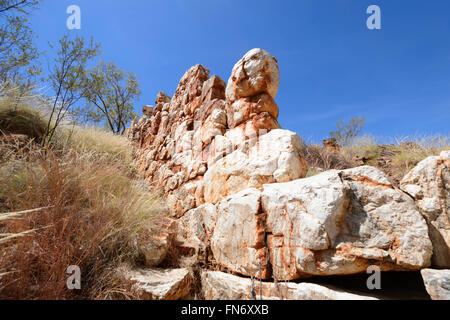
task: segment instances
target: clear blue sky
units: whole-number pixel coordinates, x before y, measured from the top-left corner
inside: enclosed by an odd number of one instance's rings
[[[153,104],[158,90],[163,91],[172,96],[182,75],[192,65],[200,63],[227,81],[233,66],[248,50],[257,47],[264,48],[278,59],[281,79],[276,101],[280,109],[279,121],[283,128],[293,130],[301,136],[318,141],[328,135],[340,118],[347,120],[355,116],[364,116],[367,120],[364,132],[386,137],[400,135],[450,133],[450,1],[446,0],[291,0],[266,1],[262,0],[45,0],[41,9],[31,17],[34,30],[39,34],[39,48],[46,49],[47,41],[56,42],[66,31],[66,8],[73,3],[82,9],[82,30],[76,32],[101,42],[104,60],[116,62],[122,69],[136,73],[141,84],[143,93],[136,109],[140,112],[142,104]],[[382,30],[368,30],[366,26],[366,9],[371,3],[381,7]]]

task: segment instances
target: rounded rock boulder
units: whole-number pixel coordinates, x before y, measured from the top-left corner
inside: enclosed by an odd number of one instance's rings
[[[280,78],[278,64],[276,58],[263,49],[255,48],[246,53],[234,66],[226,88],[226,98],[231,103],[240,98],[250,97],[262,93],[267,93],[274,99],[278,90]]]

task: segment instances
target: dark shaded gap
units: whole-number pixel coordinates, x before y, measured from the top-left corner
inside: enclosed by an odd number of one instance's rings
[[[302,280],[304,282],[315,283],[321,285],[328,285],[347,292],[371,295],[381,299],[408,300],[431,300],[425,288],[420,272],[381,272],[381,290],[376,289],[372,290],[368,289],[366,283],[371,274],[364,274],[314,277]]]

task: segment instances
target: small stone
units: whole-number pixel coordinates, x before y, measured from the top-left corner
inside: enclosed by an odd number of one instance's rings
[[[140,269],[120,271],[120,275],[129,281],[134,282],[133,288],[141,300],[177,300],[185,298],[189,293],[192,282],[192,279],[189,270],[183,268],[179,269]]]
[[[450,270],[448,269],[444,270],[424,269],[420,271],[424,281],[425,287],[432,300],[450,300]]]

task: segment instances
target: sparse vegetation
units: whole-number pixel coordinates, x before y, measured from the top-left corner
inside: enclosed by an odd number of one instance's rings
[[[87,105],[83,113],[87,121],[91,121],[95,123],[103,121],[112,132],[116,134],[123,134],[129,121],[135,118],[136,114],[133,110],[133,103],[139,96],[141,92],[135,74],[121,70],[113,63],[109,63],[99,62],[97,66],[87,72],[83,87],[84,95],[86,99],[90,104]]]
[[[352,160],[348,158],[343,154],[339,152],[336,153],[325,150],[321,146],[317,145],[305,145],[303,149],[305,160],[308,164],[311,167],[317,171],[317,167],[323,170],[338,169],[345,169],[349,168],[353,166]]]
[[[43,117],[41,117],[39,113],[32,109],[26,106],[21,105],[13,108],[8,107],[0,104],[0,131],[6,134],[10,133],[26,135],[27,136],[39,140],[45,135],[46,123]]]
[[[0,0],[0,81],[7,82],[11,82],[26,87],[30,85],[30,79],[41,73],[40,64],[36,62],[40,54],[37,49],[34,43],[34,39],[36,35],[31,28],[28,18],[29,13],[38,7],[40,0]]]
[[[353,143],[349,146],[342,148],[341,152],[344,157],[348,159],[353,159],[356,165],[366,164],[374,166],[381,169],[390,176],[394,183],[398,182],[414,167],[422,160],[429,156],[439,155],[441,151],[450,149],[450,137],[440,135],[404,137],[398,137],[390,139],[387,143],[380,141],[374,137],[366,135],[361,137],[356,138]]]
[[[92,128],[71,127],[61,127],[59,135],[65,143],[58,143],[43,147],[32,140],[34,131],[23,131],[23,126],[9,126],[10,130],[0,136],[0,186],[0,265],[0,297],[4,299],[86,299],[133,298],[128,284],[120,282],[114,275],[114,269],[125,263],[134,264],[138,254],[134,241],[141,233],[149,233],[156,227],[154,221],[162,214],[156,209],[160,200],[139,186],[131,158],[131,149],[125,137]],[[26,119],[25,124],[31,128],[42,127],[43,120],[37,111],[23,106],[19,103],[17,107],[9,109],[4,106],[0,115],[0,122],[5,123],[3,116],[8,120],[11,110],[15,110],[15,116]],[[66,286],[66,268],[71,265],[79,265],[82,271],[82,290],[68,290]],[[28,136],[26,143],[8,138],[19,132]]]
[[[336,169],[345,169],[361,165],[370,165],[378,168],[385,172],[391,179],[395,185],[412,169],[422,160],[429,156],[439,155],[441,151],[450,149],[450,137],[441,135],[429,136],[402,137],[392,138],[387,143],[383,142],[371,135],[365,135],[354,138],[352,143],[339,149],[334,152],[316,144],[308,144],[303,140],[303,156],[309,167],[307,177],[315,175],[325,170]]]
[[[353,141],[356,136],[360,133],[363,128],[365,123],[365,119],[361,117],[355,117],[350,120],[348,124],[344,124],[344,120],[342,118],[336,125],[338,130],[330,132],[330,136],[336,139],[339,144],[343,146],[349,146]]]
[[[66,34],[60,41],[59,39],[57,56],[51,69],[47,80],[56,94],[53,100],[48,119],[46,134],[46,138],[51,141],[59,125],[70,115],[74,113],[74,107],[83,97],[84,88],[84,83],[83,79],[86,72],[86,63],[99,54],[100,45],[92,40],[86,44],[84,38],[76,37],[73,39]]]
[[[95,127],[87,127],[80,111],[84,102],[90,102],[87,89],[93,83],[86,80],[95,72],[88,69],[89,62],[99,54],[99,44],[77,37],[63,36],[58,44],[56,53],[44,80],[51,90],[50,96],[39,93],[36,76],[41,72],[39,61],[43,57],[34,44],[34,36],[28,21],[29,14],[39,7],[40,0],[0,1],[0,263],[0,299],[123,299],[134,298],[129,284],[115,277],[115,270],[124,264],[132,265],[139,260],[135,241],[143,234],[151,234],[158,228],[155,220],[161,215],[160,200],[142,187],[133,164],[132,149],[126,138]],[[124,72],[111,62],[106,70],[109,78],[102,78],[100,89],[109,105],[108,114],[114,121],[108,128],[122,134],[133,113],[132,102],[140,93],[134,74]],[[80,266],[82,273],[82,290],[68,290],[66,269],[71,265]]]
[[[284,239],[269,235],[270,209],[260,200],[256,210],[252,195],[250,205],[239,196],[239,208],[227,197],[228,207],[218,205],[223,197],[249,185],[259,188],[273,176],[279,181],[285,181],[304,173],[304,159],[309,166],[306,177],[310,177],[332,169],[346,169],[361,165],[371,165],[383,170],[395,184],[422,159],[450,148],[450,138],[445,136],[394,139],[387,143],[367,135],[359,136],[365,124],[365,118],[357,117],[346,123],[341,119],[322,145],[302,143],[303,160],[297,155],[298,141],[290,134],[277,136],[283,145],[273,153],[279,157],[266,157],[257,162],[238,151],[224,170],[216,170],[227,177],[213,177],[209,185],[206,178],[212,162],[220,166],[219,134],[248,151],[254,147],[246,141],[254,129],[277,128],[277,108],[272,98],[279,85],[277,60],[262,49],[253,50],[238,63],[227,85],[219,78],[208,78],[209,71],[200,65],[190,69],[183,77],[172,99],[161,92],[154,108],[144,107],[145,116],[133,124],[130,135],[139,147],[135,153],[141,172],[150,185],[140,180],[133,159],[133,146],[123,135],[131,119],[136,116],[134,104],[142,92],[136,74],[123,71],[113,62],[94,61],[99,55],[100,44],[67,34],[61,38],[42,80],[51,93],[37,94],[36,76],[40,75],[43,55],[34,44],[34,34],[27,19],[31,11],[38,8],[41,0],[0,0],[0,299],[134,299],[154,297],[137,294],[133,286],[135,280],[126,280],[120,275],[141,268],[190,268],[191,277],[180,280],[190,291],[188,295],[174,286],[169,291],[179,291],[173,298],[205,298],[201,270],[216,269],[251,277],[251,297],[255,299],[254,269],[250,264],[232,267],[221,261],[216,248],[231,247],[225,256],[250,257],[253,262],[259,261],[260,288],[263,277],[277,289],[279,299],[288,295],[280,289],[277,274],[305,276],[348,273],[348,269],[331,264],[315,272],[292,267],[288,260],[273,270],[264,255]],[[385,194],[380,187],[380,199],[371,200],[372,191],[352,195],[324,192],[325,183],[317,194],[313,185],[305,200],[331,198],[327,210],[312,211],[301,199],[292,205],[294,216],[296,207],[303,206],[310,211],[312,219],[301,221],[306,229],[333,231],[335,235],[347,230],[322,228],[322,217],[335,214],[336,204],[352,203],[340,209],[344,214],[380,205],[396,212],[399,199],[407,205],[393,217],[379,223],[382,229],[371,222],[372,209],[366,210],[367,215],[341,221],[346,225],[383,239],[392,234],[384,225],[394,222],[411,234],[405,243],[398,245],[397,229],[392,244],[372,247],[382,270],[401,270],[424,265],[432,250],[422,220],[416,229],[415,219],[420,217],[403,199],[401,192]],[[354,244],[359,241],[358,233],[350,232],[345,246],[328,246],[329,251],[344,253],[345,263],[357,262],[356,273],[371,259]],[[242,223],[243,214],[231,215],[226,226],[217,218],[224,210],[254,208],[251,223],[244,223],[243,228],[232,229]],[[69,266],[78,266],[81,270],[81,289],[72,290],[67,287]],[[388,255],[377,256],[381,249],[394,251],[398,248],[413,256],[415,260],[395,261]],[[315,249],[323,248],[323,236],[313,234],[311,242],[319,242],[308,253],[312,263],[319,263]],[[167,212],[156,193],[166,194],[172,217],[184,217],[178,221],[162,218]],[[231,236],[257,235],[250,252],[247,238],[223,242]],[[276,196],[283,201],[298,197],[283,189]],[[357,176],[368,185],[386,186],[369,177]],[[250,58],[255,64],[254,71],[247,73],[244,67]],[[206,119],[205,126],[198,130],[194,123],[200,119]],[[224,188],[207,194],[210,186],[219,187],[226,180]],[[292,234],[293,223],[289,232],[281,222],[281,233]],[[198,207],[213,201],[214,209]],[[168,281],[155,278],[157,282],[167,286]],[[405,221],[393,221],[406,213]],[[286,242],[286,250],[298,244]],[[420,246],[417,256],[410,248]],[[230,131],[232,121],[238,126]],[[421,231],[415,236],[413,228]]]

